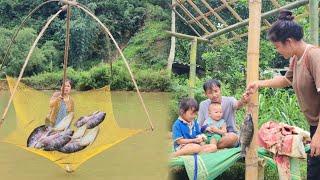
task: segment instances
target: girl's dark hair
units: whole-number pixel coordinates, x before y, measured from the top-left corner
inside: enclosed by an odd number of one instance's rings
[[[73,84],[72,80],[68,79],[66,79],[65,82],[66,84],[68,82],[72,87]],[[63,84],[63,80],[64,79],[60,80],[61,87]]]
[[[179,115],[182,115],[189,110],[192,109],[195,111],[198,111],[199,107],[197,101],[195,99],[191,98],[184,98],[180,101],[179,110]]]
[[[217,87],[221,88],[221,84],[218,80],[214,79],[209,79],[211,80],[208,80],[204,83],[203,88],[205,92],[208,90],[209,90],[213,87],[217,86]]]
[[[287,10],[281,10],[278,19],[275,23],[274,22],[268,33],[267,38],[273,42],[280,42],[284,43],[288,38],[292,38],[298,41],[300,41],[303,37],[303,28],[295,22],[293,21],[294,17],[291,11]]]

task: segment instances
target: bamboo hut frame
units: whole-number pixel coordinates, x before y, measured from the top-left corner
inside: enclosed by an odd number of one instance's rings
[[[77,8],[81,10],[91,17],[100,25],[106,36],[109,36],[119,52],[131,77],[133,83],[137,92],[140,102],[147,116],[147,119],[151,130],[154,130],[154,126],[151,120],[151,118],[148,110],[141,95],[140,91],[134,77],[128,62],[125,57],[116,41],[111,33],[107,27],[85,6],[75,0],[49,0],[43,3],[38,6],[33,10],[32,10],[19,27],[12,39],[9,47],[6,53],[8,53],[13,42],[16,36],[21,28],[25,23],[28,18],[41,7],[46,4],[50,2],[57,2],[63,5],[58,12],[49,18],[49,19],[38,35],[31,48],[24,63],[14,87],[10,97],[7,105],[4,110],[4,111],[0,120],[0,128],[5,119],[10,106],[13,100],[13,98],[17,90],[19,84],[23,75],[25,69],[36,46],[40,39],[44,34],[46,30],[53,20],[63,11],[67,11],[66,26],[66,37],[65,44],[64,61],[63,72],[64,70],[63,79],[62,96],[64,92],[64,85],[67,75],[66,68],[67,70],[68,55],[69,45],[70,31],[70,27],[71,7]],[[5,61],[5,59],[2,60]]]
[[[248,35],[248,42],[247,57],[248,61],[247,66],[247,83],[258,80],[259,76],[258,70],[259,68],[259,54],[260,32],[269,28],[272,25],[265,19],[278,14],[280,10],[285,9],[291,10],[309,4],[309,16],[311,25],[310,32],[311,36],[309,41],[314,45],[318,45],[319,33],[319,0],[300,0],[281,6],[278,0],[270,0],[274,8],[267,12],[262,13],[262,0],[248,0],[249,18],[244,20],[242,18],[231,6],[235,4],[238,0],[219,0],[222,2],[221,6],[213,8],[206,0],[200,0],[202,4],[208,9],[208,12],[201,12],[199,5],[197,5],[191,0],[175,0],[178,1],[170,6],[178,16],[181,19],[192,28],[194,32],[198,29],[206,26],[199,21],[204,19],[212,30],[209,34],[206,32],[200,35],[198,32],[193,35],[189,35],[171,31],[167,31],[168,34],[177,38],[186,39],[191,41],[190,60],[189,87],[189,96],[194,98],[194,84],[196,75],[194,66],[196,66],[195,62],[197,42],[208,43],[214,44],[215,43],[212,39],[227,33],[231,33],[233,37],[229,38],[227,42],[239,39]],[[257,141],[258,119],[258,92],[253,95],[250,101],[247,108],[252,113],[254,125],[254,136],[246,157],[246,168],[245,179],[263,179],[264,173],[263,166],[259,165],[260,161],[257,155]],[[219,12],[225,11],[227,9],[238,22],[230,25],[219,15]],[[186,18],[182,16],[177,9],[183,7],[184,7],[184,13],[187,9],[183,4],[188,4],[199,14],[197,15],[190,14],[189,10]],[[235,30],[248,26],[248,32],[238,35]],[[225,27],[221,29],[216,27],[212,28],[211,26],[217,23],[222,23]],[[207,22],[212,14],[219,22]],[[307,12],[303,14],[296,14],[297,19],[307,16]],[[266,25],[261,27],[261,23],[262,22]]]

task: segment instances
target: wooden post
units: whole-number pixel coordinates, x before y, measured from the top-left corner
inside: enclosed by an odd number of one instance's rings
[[[260,37],[261,15],[261,0],[249,0],[249,16],[248,39],[247,62],[247,83],[258,80],[259,78],[259,49]],[[258,117],[258,91],[252,97],[249,103],[248,108],[252,114],[254,126],[254,133],[252,141],[248,149],[245,161],[246,166],[245,179],[248,180],[254,179],[258,179],[258,162],[257,147]]]
[[[196,62],[197,46],[197,40],[198,39],[194,38],[191,43],[190,58],[190,63],[189,80],[189,97],[195,98],[194,97],[194,92],[196,76]]]
[[[171,76],[172,66],[175,56],[175,50],[176,38],[175,36],[171,36],[171,42],[170,53],[168,58],[167,69],[170,76]],[[171,15],[171,32],[174,32],[175,34],[175,14],[174,10],[172,10]],[[172,0],[172,6],[175,2],[175,0]],[[175,9],[175,7],[171,7],[174,9]]]
[[[314,45],[318,46],[319,32],[319,13],[318,9],[319,5],[319,0],[310,0],[309,2],[310,16],[309,14],[310,22],[310,42]]]

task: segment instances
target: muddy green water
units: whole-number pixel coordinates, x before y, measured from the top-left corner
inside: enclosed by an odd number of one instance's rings
[[[145,132],[129,138],[125,141],[114,146],[88,160],[84,163],[73,173],[69,174],[55,164],[44,158],[19,148],[15,146],[4,143],[0,143],[0,169],[1,179],[8,179],[12,180],[19,179],[44,179],[49,180],[62,179],[96,180],[100,179],[121,180],[147,180],[167,179],[167,132],[169,93],[142,93],[143,97],[150,112],[151,117],[156,129],[152,132]],[[131,128],[135,126],[140,127],[147,127],[147,119],[135,93],[133,92],[112,92],[113,110],[117,121],[121,127],[126,127]],[[2,114],[4,105],[8,99],[8,92],[0,91],[0,108]],[[0,129],[0,136],[3,136],[3,133],[10,131],[10,126],[6,121]],[[7,119],[11,119],[16,116],[12,107]]]

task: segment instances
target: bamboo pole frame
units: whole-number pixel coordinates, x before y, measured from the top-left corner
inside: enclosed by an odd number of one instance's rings
[[[255,81],[259,79],[259,60],[260,36],[261,16],[261,12],[262,0],[249,0],[249,23],[248,32],[249,36],[248,36],[247,65],[247,83]],[[254,126],[254,133],[252,141],[248,149],[246,156],[245,162],[246,166],[245,179],[258,179],[258,156],[257,152],[258,144],[257,131],[258,133],[258,92],[254,93],[248,105],[248,110],[252,115]]]
[[[203,14],[207,17],[213,13],[214,12],[218,13],[219,12],[226,8],[226,6],[224,5],[222,5],[218,7],[213,9],[213,11],[210,11]],[[231,5],[237,2],[239,0],[230,0],[228,3]],[[198,20],[202,19],[202,16],[198,16],[197,15],[196,20]],[[193,23],[194,23],[194,20],[191,20],[188,22]]]
[[[175,14],[178,15],[179,18],[187,25],[194,31],[194,33],[200,37],[201,36],[197,31],[191,24],[191,23],[188,22],[175,8],[175,6],[168,5],[170,6],[168,7],[170,7],[172,11],[174,11]]]
[[[197,41],[202,42],[208,42],[206,43],[210,42],[210,40],[199,37],[188,35],[180,33],[173,32],[169,31],[166,31],[166,33],[172,36],[173,36],[181,38],[190,40],[194,40],[196,37]]]
[[[180,1],[182,0],[177,0],[177,4],[187,16],[191,19],[195,20],[196,24],[207,34],[210,32],[197,20],[195,18],[192,14],[192,13],[187,10],[187,8],[185,8],[185,7]]]
[[[284,9],[288,9],[288,10],[296,8],[301,6],[304,5],[308,4],[309,0],[298,0],[294,2],[287,5],[283,6],[280,8],[272,10],[268,12],[262,14],[261,17],[263,19],[264,19],[271,16],[276,14],[280,12],[280,11]],[[216,32],[214,32],[208,35],[203,36],[203,38],[209,39],[212,38],[219,36],[222,34],[229,32],[234,30],[245,26],[248,25],[249,21],[249,19],[247,19],[242,22],[237,23],[229,26]]]
[[[198,14],[199,12],[200,16],[202,16],[205,21],[206,21],[213,31],[217,31],[217,29],[212,23],[202,12],[195,3],[194,4],[192,0],[187,0],[187,1],[197,12]]]
[[[194,98],[194,93],[196,77],[196,64],[197,48],[197,38],[194,38],[191,42],[190,60],[190,64],[189,79],[189,97]]]
[[[175,56],[176,39],[176,37],[175,36],[171,36],[171,43],[169,57],[168,56],[167,71],[168,71],[170,76],[171,76],[172,66]],[[172,9],[171,16],[171,32],[175,33],[176,30],[175,25],[176,27],[175,22],[175,13]],[[176,3],[175,2],[175,0],[172,0],[172,4]],[[175,9],[175,7],[171,7],[174,9]]]
[[[63,81],[61,93],[62,97],[64,97],[65,85],[65,84],[67,77],[67,66],[68,62],[69,48],[70,32],[70,26],[71,10],[70,5],[67,5],[67,9],[66,26],[66,37],[65,42],[64,57],[63,74]]]
[[[309,5],[310,13],[309,17],[310,23],[310,42],[314,45],[318,46],[319,44],[319,13],[318,9],[319,5],[319,0],[310,0]]]
[[[6,116],[13,99],[14,96],[17,90],[18,86],[20,82],[26,67],[30,59],[31,55],[33,52],[38,42],[43,35],[45,31],[51,23],[66,7],[64,5],[59,11],[50,18],[40,32],[33,44],[29,52],[21,70],[18,78],[17,82],[16,82],[14,87],[7,105],[5,109],[4,110],[2,117],[0,121],[0,128]]]

